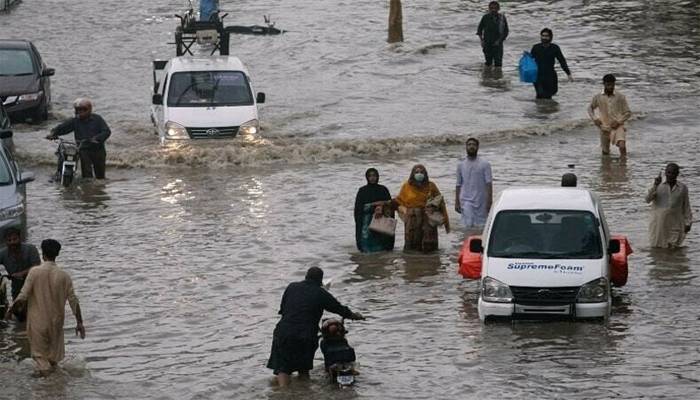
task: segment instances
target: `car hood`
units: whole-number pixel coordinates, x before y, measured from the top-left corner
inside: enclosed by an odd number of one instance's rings
[[[494,258],[488,258],[485,262],[487,269],[484,275],[494,278],[510,286],[539,287],[566,287],[579,286],[606,275],[606,259],[534,259]]]
[[[165,120],[175,122],[186,127],[219,127],[238,126],[252,119],[257,119],[257,110],[255,105],[249,106],[217,107],[207,108],[209,107],[169,107]]]
[[[18,95],[37,92],[39,89],[39,82],[34,75],[25,75],[21,76],[0,76],[0,96],[5,97],[7,96]]]

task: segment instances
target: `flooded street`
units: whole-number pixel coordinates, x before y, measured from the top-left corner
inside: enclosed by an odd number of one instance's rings
[[[255,143],[222,142],[160,147],[148,117],[152,59],[174,56],[172,14],[184,8],[180,1],[79,3],[51,0],[21,3],[9,14],[0,14],[0,36],[32,39],[49,67],[54,67],[52,116],[44,125],[15,124],[15,141],[22,164],[38,176],[27,188],[30,243],[52,236],[65,245],[58,260],[72,276],[84,312],[87,338],[83,341],[73,335],[74,319],[66,318],[67,357],[60,372],[47,379],[32,378],[26,336],[16,324],[0,322],[0,399],[284,399],[371,398],[375,399],[692,398],[700,390],[698,361],[700,224],[695,224],[682,249],[672,252],[649,249],[647,235],[649,211],[643,196],[667,161],[679,162],[696,220],[700,214],[700,168],[695,156],[700,144],[700,34],[698,1],[628,2],[509,2],[502,6],[511,23],[502,79],[483,74],[475,27],[487,3],[457,0],[404,2],[404,44],[385,44],[387,8],[385,2],[221,1],[229,24],[260,24],[267,13],[286,33],[278,37],[232,37],[231,51],[248,65],[256,88],[269,98],[260,108],[264,139]],[[457,275],[457,257],[464,235],[454,208],[455,168],[469,134],[482,139],[480,154],[492,163],[495,193],[515,185],[556,185],[572,163],[580,185],[599,193],[612,232],[629,236],[633,248],[628,285],[614,290],[613,315],[608,322],[530,322],[482,324],[477,316],[477,284]],[[309,266],[323,267],[335,297],[369,317],[367,321],[348,323],[348,339],[357,352],[361,374],[354,388],[342,392],[326,383],[319,350],[309,383],[294,382],[288,391],[270,385],[272,373],[265,368],[282,292],[289,282],[301,279]],[[352,207],[368,166],[379,168],[380,180],[394,195],[419,161],[446,196],[455,232],[440,231],[440,252],[432,255],[403,254],[403,225],[399,224],[394,253],[364,255],[355,249]],[[47,182],[54,163],[53,144],[41,138],[69,112],[72,100],[80,96],[89,96],[114,132],[107,144],[109,179],[104,183],[85,182],[66,190]],[[592,96],[603,88],[599,78],[610,71],[618,76],[618,89],[626,95],[635,116],[629,125],[628,161],[600,157],[598,134],[584,112]],[[577,81],[562,82],[555,103],[535,103],[533,87],[518,82],[516,66],[522,50],[530,50],[543,26],[551,26]]]

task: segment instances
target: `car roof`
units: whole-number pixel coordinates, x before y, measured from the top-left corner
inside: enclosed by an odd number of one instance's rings
[[[591,191],[584,189],[569,187],[524,187],[520,188],[510,188],[502,191],[500,197],[495,206],[495,211],[510,210],[581,210],[590,211],[597,215],[597,206],[598,200],[596,195]]]
[[[30,41],[26,40],[18,39],[0,39],[0,48],[7,49],[28,49],[30,45]]]
[[[247,74],[249,73],[241,61],[236,56],[217,56],[199,57],[181,56],[170,59],[169,72],[196,71],[200,71],[204,70],[211,71],[228,71],[232,70],[237,71],[241,71]]]

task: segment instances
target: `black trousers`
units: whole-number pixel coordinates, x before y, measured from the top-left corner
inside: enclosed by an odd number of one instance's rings
[[[490,45],[486,44],[482,47],[485,58],[485,65],[490,67],[493,63],[497,67],[502,67],[503,49],[503,45],[502,43],[498,45]]]
[[[93,178],[93,168],[94,170],[94,177],[98,179],[105,179],[106,159],[106,152],[104,147],[100,146],[99,148],[80,149],[81,175],[84,178]]]

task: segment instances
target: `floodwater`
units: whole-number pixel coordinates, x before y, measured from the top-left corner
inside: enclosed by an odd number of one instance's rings
[[[667,161],[683,165],[680,179],[689,186],[694,214],[698,217],[700,96],[700,3],[696,1],[514,1],[503,4],[511,26],[502,78],[483,73],[475,27],[487,1],[404,1],[405,44],[386,45],[387,3],[372,1],[221,1],[229,24],[255,25],[268,13],[286,33],[277,37],[235,37],[231,50],[248,65],[257,90],[267,92],[268,103],[261,106],[264,139],[253,143],[222,143],[159,147],[148,118],[152,59],[173,56],[172,35],[181,1],[21,2],[11,13],[0,15],[0,37],[30,38],[54,69],[52,118],[42,125],[15,124],[15,139],[22,162],[39,177],[28,186],[30,243],[52,236],[65,244],[59,261],[72,274],[86,320],[87,339],[75,339],[70,317],[66,326],[67,358],[58,373],[47,379],[32,379],[26,337],[15,323],[0,323],[0,399],[214,399],[371,398],[394,399],[473,398],[492,399],[551,398],[693,398],[700,390],[698,357],[699,240],[696,225],[680,251],[651,251],[645,235],[649,212],[642,197]],[[351,206],[368,166],[379,168],[382,182],[395,194],[414,163],[423,162],[453,208],[454,169],[470,134],[482,138],[481,154],[492,163],[496,192],[513,185],[556,185],[572,163],[581,183],[601,196],[612,232],[628,235],[634,248],[628,285],[615,291],[613,313],[608,323],[570,322],[481,324],[476,312],[477,284],[457,276],[456,257],[464,235],[455,212],[450,213],[457,230],[440,238],[440,251],[433,255],[404,255],[401,227],[395,253],[362,256],[355,249]],[[357,351],[361,374],[354,388],[342,392],[326,383],[319,351],[310,383],[294,382],[289,391],[275,388],[265,367],[282,291],[288,282],[301,279],[308,266],[321,266],[332,281],[331,291],[343,302],[368,316],[367,322],[349,322],[349,339]],[[69,115],[72,99],[89,95],[114,132],[108,144],[109,180],[63,189],[46,182],[53,167],[53,144],[41,139],[60,118]],[[600,157],[597,134],[584,115],[588,100],[601,89],[600,77],[609,71],[618,75],[618,89],[626,94],[636,117],[629,125],[629,160]],[[519,83],[515,66],[522,50],[529,50],[544,25],[552,28],[577,81],[561,83],[556,102],[536,103],[532,87]]]

